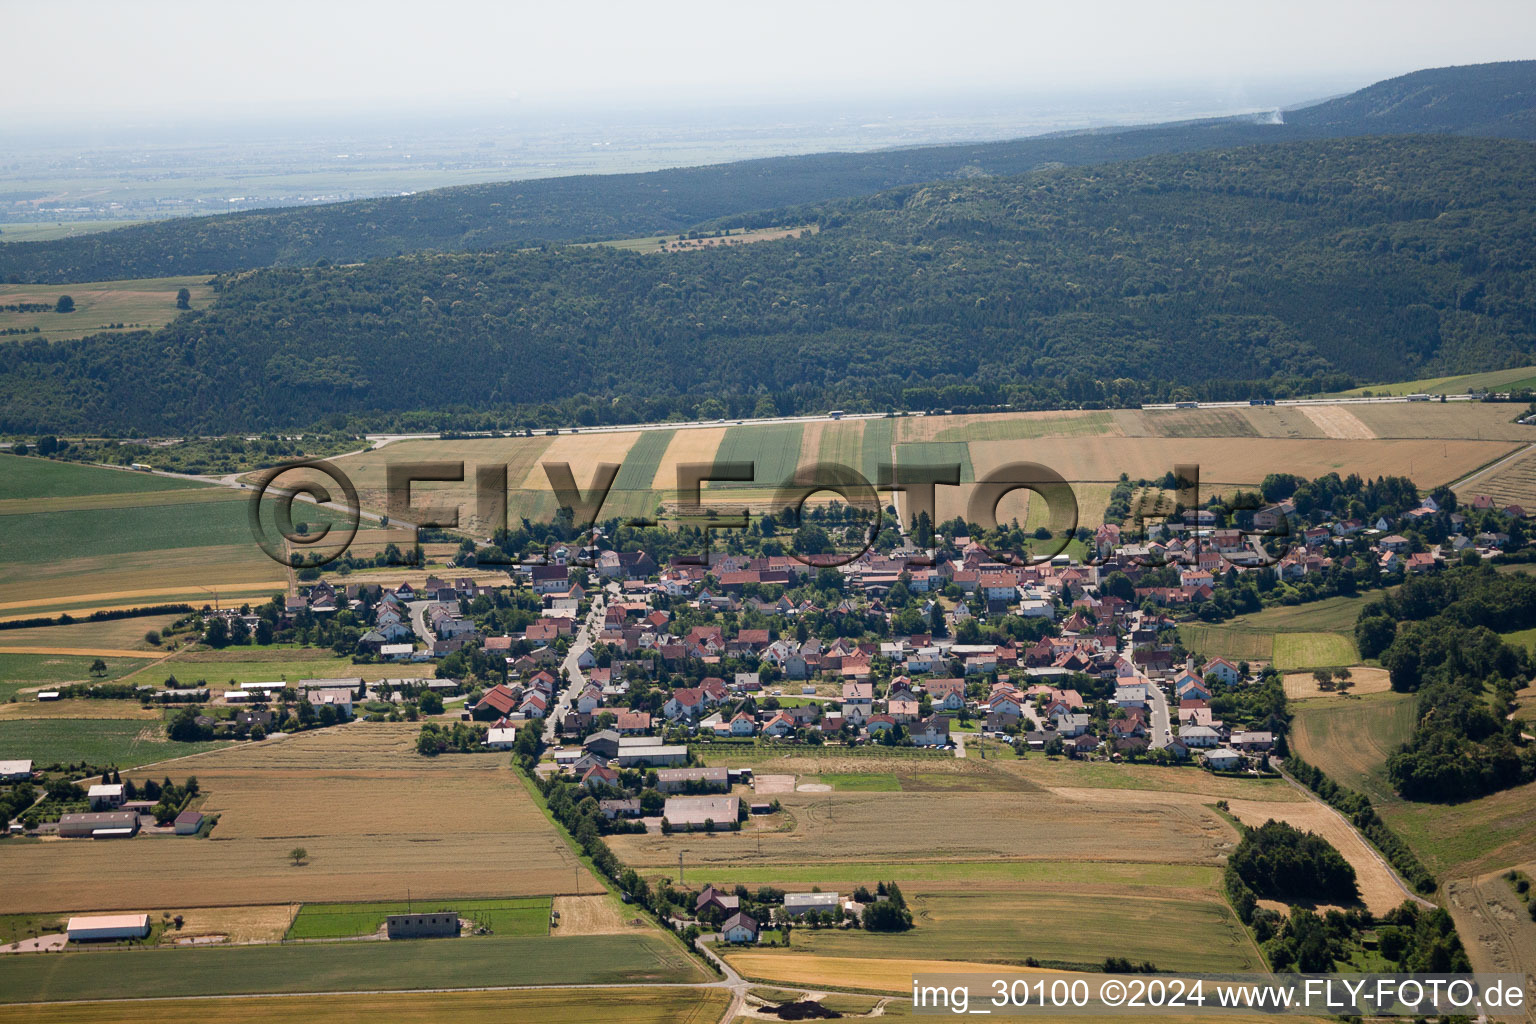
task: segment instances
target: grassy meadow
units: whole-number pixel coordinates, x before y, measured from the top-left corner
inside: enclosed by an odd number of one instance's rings
[[[428,913],[440,910],[454,911],[461,917],[489,927],[497,936],[548,936],[552,900],[548,896],[519,899],[456,899],[436,902],[306,903],[300,909],[286,935],[290,939],[343,938],[371,935],[383,927],[387,916],[408,913]]]
[[[0,329],[15,328],[26,330],[37,327],[39,332],[0,337],[0,341],[39,338],[51,341],[74,339],[103,332],[161,328],[181,312],[176,307],[177,292],[185,286],[191,294],[190,306],[194,309],[206,308],[214,298],[208,275],[50,285],[0,284],[0,305],[46,303],[50,308],[45,312],[0,312]],[[63,294],[75,300],[73,313],[55,313],[52,307]],[[10,241],[8,233],[0,238]]]
[[[221,742],[180,743],[169,740],[159,722],[130,719],[7,718],[0,718],[0,748],[8,759],[31,759],[39,765],[82,762],[98,766],[115,765],[124,769],[217,749],[228,744]]]
[[[627,936],[541,937],[490,937],[475,939],[268,945],[118,952],[71,952],[47,956],[0,957],[0,990],[7,1000],[18,1002],[119,998],[127,996],[179,997],[265,993],[291,993],[432,988],[451,989],[489,985],[608,984],[703,981],[703,972],[675,941],[659,934]]]

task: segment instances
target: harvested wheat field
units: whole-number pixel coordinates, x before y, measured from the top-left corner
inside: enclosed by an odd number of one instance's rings
[[[86,657],[115,658],[158,659],[164,656],[162,652],[98,647],[13,646],[0,646],[0,654],[17,654]]]
[[[1488,495],[1499,505],[1520,504],[1528,507],[1536,502],[1536,449],[1531,449],[1504,463],[1490,473],[1473,477],[1457,489],[1458,496],[1463,502],[1479,495]]]
[[[151,919],[180,915],[184,919],[181,928],[168,927],[161,937],[161,944],[176,945],[182,940],[223,936],[229,943],[278,942],[286,933],[298,909],[298,904],[288,904],[200,908],[176,910],[148,910]]]
[[[999,965],[990,963],[942,960],[867,958],[822,955],[789,951],[729,952],[727,959],[741,974],[750,978],[811,986],[823,986],[864,991],[911,994],[914,973],[984,973],[989,977],[1010,979],[1042,973],[1047,969]]]
[[[417,773],[508,770],[506,757],[493,754],[445,755],[434,758],[423,757],[414,751],[421,726],[413,723],[355,722],[348,725],[237,744],[183,762],[193,771],[325,769],[360,770],[408,770]]]
[[[682,464],[712,462],[726,431],[725,426],[679,429],[674,432],[654,472],[651,485],[652,489],[667,500],[672,500],[677,488],[677,467]]]
[[[159,721],[164,713],[162,708],[146,708],[133,700],[79,698],[45,702],[29,701],[0,704],[0,719],[53,719],[140,720]]]
[[[1371,439],[1377,436],[1373,430],[1363,422],[1347,407],[1337,405],[1304,406],[1301,411],[1320,428],[1326,437],[1337,439]]]
[[[608,840],[621,862],[638,867],[674,867],[680,850],[688,864],[708,867],[730,865],[751,870],[766,865],[940,858],[948,862],[1014,860],[1142,861],[1215,865],[1236,842],[1231,827],[1203,805],[1086,805],[1039,792],[997,793],[958,791],[937,799],[930,793],[880,792],[785,793],[778,797],[785,810],[737,832],[708,835],[620,835]],[[922,822],[921,828],[892,827],[899,822]]]
[[[577,896],[556,896],[551,910],[558,915],[558,924],[553,933],[562,936],[617,934],[645,930],[649,927],[634,908],[627,908],[610,894]]]
[[[1374,694],[1390,690],[1390,676],[1386,669],[1367,666],[1350,667],[1352,685],[1347,692],[1356,695]],[[1339,697],[1339,691],[1322,691],[1312,672],[1293,672],[1283,675],[1283,685],[1287,699],[1296,700],[1318,697]]]
[[[1536,426],[1515,422],[1524,411],[1524,406],[1495,403],[1460,402],[1454,403],[1377,403],[1351,406],[1357,418],[1381,438],[1450,438],[1536,441]]]
[[[1230,812],[1247,826],[1259,826],[1272,819],[1320,835],[1336,847],[1355,869],[1362,902],[1374,914],[1383,914],[1410,898],[1386,865],[1343,820],[1330,809],[1312,800],[1290,803],[1278,803],[1231,800],[1228,804]]]
[[[1536,934],[1527,909],[1501,870],[1473,878],[1460,878],[1446,881],[1447,908],[1453,916],[1475,971],[1520,973],[1529,976],[1536,973]],[[1527,863],[1517,866],[1529,876],[1536,873],[1536,864]]]
[[[234,763],[197,756],[177,763],[175,777],[196,773],[205,796],[200,810],[221,815],[210,840],[176,840],[174,852],[163,841],[144,837],[111,843],[60,839],[6,850],[7,886],[0,893],[0,913],[141,908],[145,905],[227,904],[377,899],[409,885],[416,897],[511,896],[603,891],[602,886],[582,868],[502,757],[461,756],[440,767],[410,752],[390,767],[361,767],[389,760],[377,740],[405,738],[363,726],[324,731],[278,742],[249,743],[223,749]],[[288,853],[299,846],[308,851],[305,863],[294,867]]]
[[[538,1021],[542,1024],[713,1024],[726,1009],[730,998],[724,990],[669,988],[587,989],[576,998],[566,990],[481,991],[412,993],[325,994],[247,998],[144,1000],[0,1006],[0,1024],[140,1024],[149,1019],[161,1024],[205,1024],[208,1020],[227,1024],[369,1024],[382,1020],[394,1024],[438,1024],[448,1020],[464,1024],[505,1024],[520,1021]]]
[[[1155,479],[1172,470],[1175,464],[1198,464],[1202,483],[1255,484],[1269,473],[1290,472],[1310,478],[1333,472],[1409,476],[1422,488],[1433,487],[1464,475],[1469,467],[1481,465],[1511,451],[1515,445],[1508,441],[1430,440],[1353,440],[1199,436],[1195,437],[1091,437],[1045,438],[1032,442],[1025,457],[1015,443],[983,441],[970,443],[971,458],[979,477],[1001,465],[1026,458],[1055,470],[1068,480],[1115,482],[1123,472],[1133,479]]]
[[[182,595],[182,591],[175,588],[158,588],[154,589],[81,594],[56,598],[35,598],[0,603],[0,611],[7,612],[15,608],[37,608],[97,601],[103,603],[90,607],[69,607],[69,613],[77,617],[87,615],[94,611],[113,609],[132,604],[149,605],[168,603]],[[280,591],[286,589],[287,581],[279,579],[241,583],[217,582],[204,584],[210,590],[216,590],[221,593],[241,594],[264,591]],[[6,618],[31,616],[6,616]]]
[[[542,463],[568,463],[578,486],[585,491],[594,476],[597,463],[610,463],[623,465],[626,455],[640,435],[637,431],[621,432],[563,433],[555,437],[523,479],[520,487],[529,490],[550,490],[549,480]],[[518,481],[509,471],[508,482],[510,487],[519,487]]]

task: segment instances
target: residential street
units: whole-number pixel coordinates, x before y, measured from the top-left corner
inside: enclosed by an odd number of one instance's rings
[[[1151,681],[1148,685],[1151,716],[1151,727],[1150,746],[1155,749],[1167,747],[1171,741],[1171,712],[1169,699],[1161,686]]]
[[[595,593],[589,613],[575,633],[562,667],[569,682],[557,692],[555,705],[546,714],[543,737],[546,745],[554,742],[558,724],[568,712],[571,700],[586,685],[586,677],[577,663],[580,655],[591,647],[594,634],[594,624],[599,624],[604,620],[606,605],[606,594],[600,590]]]

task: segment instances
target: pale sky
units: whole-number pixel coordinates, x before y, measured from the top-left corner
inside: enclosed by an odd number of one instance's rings
[[[1202,84],[1241,90],[1248,84],[1275,80],[1361,84],[1418,68],[1536,57],[1536,4],[1526,0],[1369,0],[1293,0],[1284,4],[1174,0],[927,0],[738,2],[547,0],[442,0],[438,2],[287,0],[234,3],[182,0],[0,0],[0,22],[10,43],[0,64],[0,127],[67,114],[282,113],[515,101],[532,107],[759,102],[1001,92],[1042,95]]]

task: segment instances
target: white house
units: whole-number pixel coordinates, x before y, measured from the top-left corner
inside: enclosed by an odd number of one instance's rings
[[[124,802],[124,786],[120,784],[97,784],[89,787],[88,794],[89,803],[91,811],[108,811],[121,807]]]
[[[1222,657],[1217,657],[1210,660],[1204,667],[1204,671],[1207,676],[1213,676],[1224,685],[1232,686],[1241,682],[1243,677],[1237,665]]]
[[[725,942],[735,944],[755,943],[758,939],[759,929],[757,922],[752,918],[739,912],[730,917],[722,924],[721,935]]]
[[[499,728],[492,728],[488,731],[485,743],[490,749],[502,751],[513,749],[515,742],[517,730],[512,727],[503,727]]]
[[[1147,707],[1148,701],[1147,685],[1143,684],[1133,684],[1117,686],[1114,699],[1117,706],[1122,708],[1139,707],[1143,708]]]
[[[1241,755],[1228,748],[1218,748],[1207,752],[1203,758],[1204,764],[1215,770],[1234,770],[1241,764]]]
[[[1192,748],[1215,748],[1219,742],[1219,734],[1213,729],[1207,726],[1196,725],[1182,728],[1178,736],[1186,746]]]

